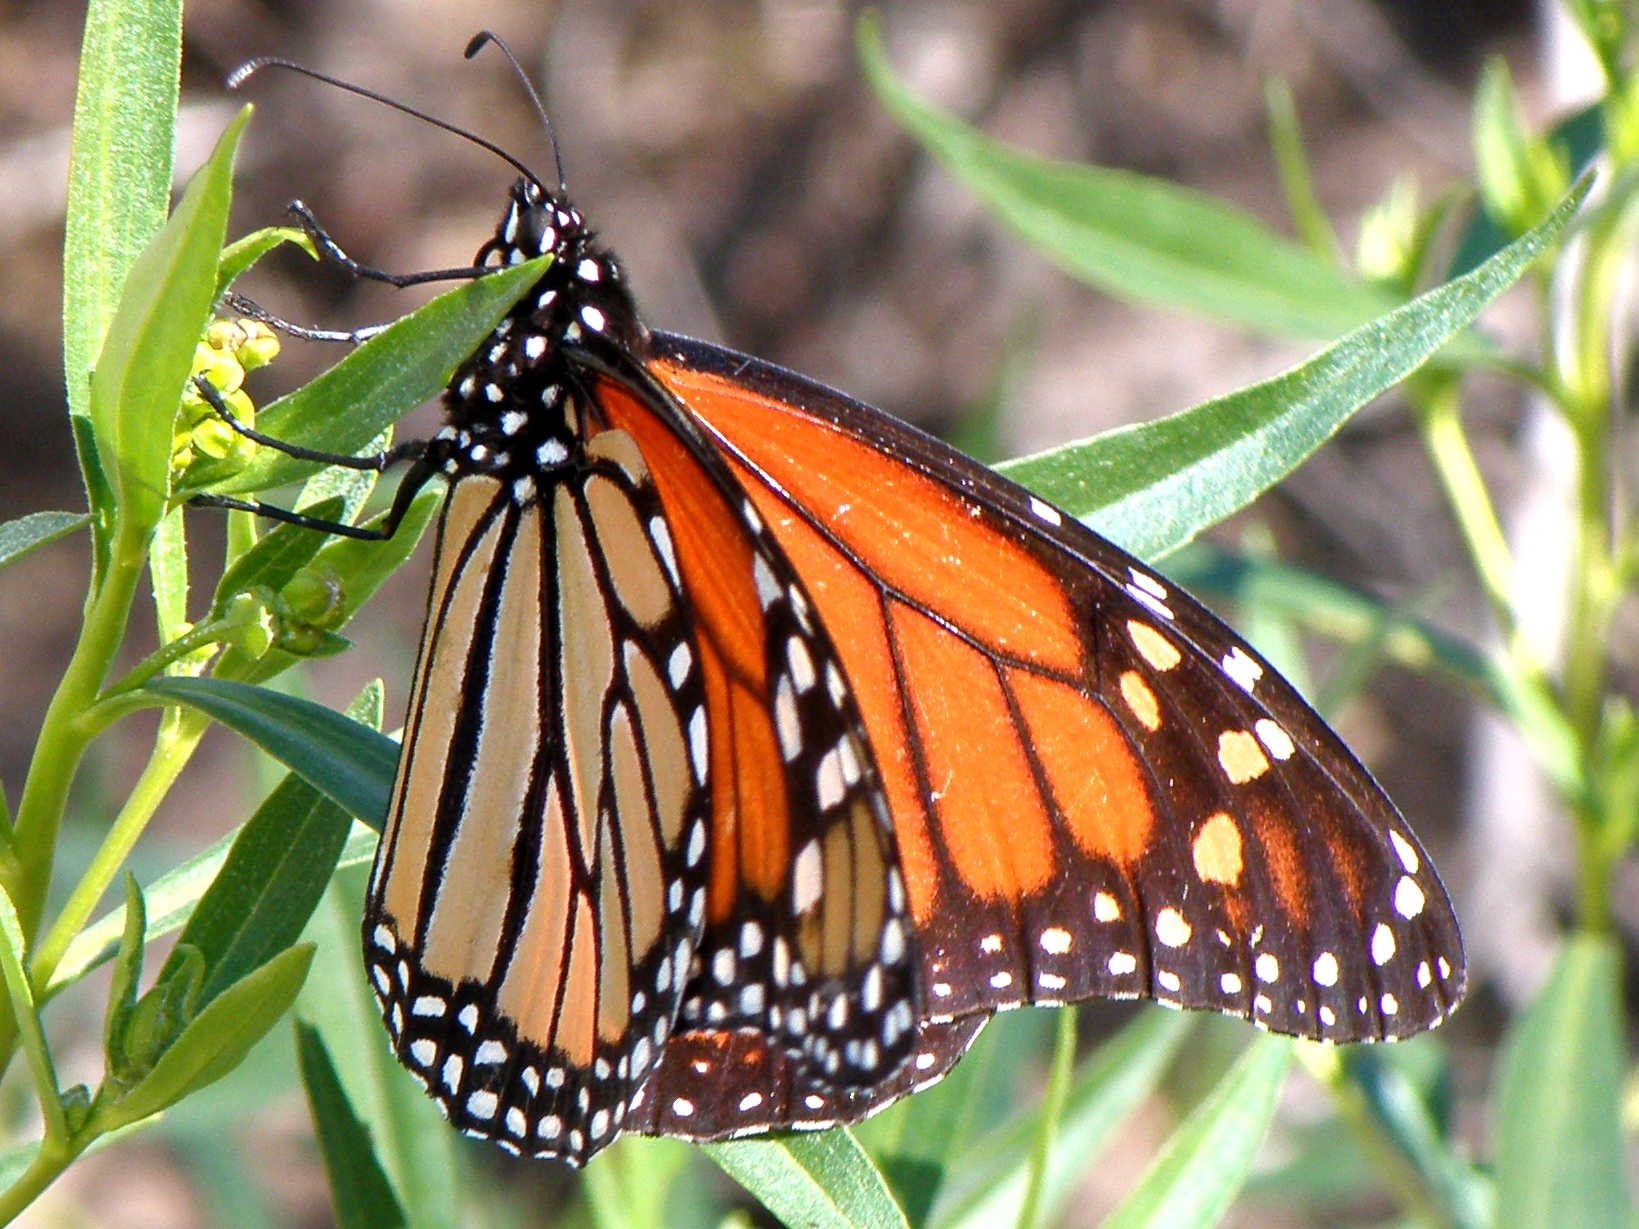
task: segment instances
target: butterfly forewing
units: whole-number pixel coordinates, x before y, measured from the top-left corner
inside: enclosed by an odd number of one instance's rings
[[[435,583],[391,819],[366,910],[366,951],[396,1049],[460,1127],[521,1152],[579,1160],[614,1136],[672,1029],[699,934],[707,795],[703,769],[690,754],[685,716],[704,702],[699,678],[678,666],[691,652],[689,616],[644,525],[660,512],[639,457],[593,442],[583,471],[554,485],[545,499],[521,503],[495,479],[468,476],[453,484],[440,531]]]
[[[1438,1021],[1462,995],[1461,945],[1447,897],[1414,839],[1380,789],[1283,680],[1207,611],[1071,519],[929,438],[799,377],[696,343],[667,338],[657,343],[660,378],[714,431],[812,592],[851,677],[889,796],[920,947],[928,1011],[938,1017],[1026,1002],[1137,995],[1234,1012],[1281,1031],[1345,1041],[1408,1034]]]

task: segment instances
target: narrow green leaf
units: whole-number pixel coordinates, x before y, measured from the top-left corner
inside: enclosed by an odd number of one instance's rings
[[[68,535],[87,525],[90,520],[89,514],[49,511],[29,514],[0,525],[0,567],[4,567],[41,547]]]
[[[1249,1173],[1254,1154],[1271,1121],[1292,1054],[1291,1039],[1263,1034],[1255,1039],[1210,1095],[1173,1134],[1163,1150],[1122,1204],[1102,1224],[1101,1229],[1202,1229],[1217,1223]]]
[[[379,829],[386,812],[398,757],[398,744],[368,727],[321,705],[263,688],[216,679],[166,678],[148,682],[143,691],[192,707],[246,737],[316,787],[349,814]]]
[[[1055,1224],[1092,1159],[1101,1151],[1117,1127],[1156,1086],[1196,1021],[1180,1013],[1157,1008],[1145,1011],[1081,1065],[1070,1087],[1043,1184],[1040,1224]],[[1034,1112],[994,1132],[953,1168],[952,1193],[940,1205],[934,1224],[940,1229],[979,1229],[1016,1223],[1025,1194],[1037,1126]]]
[[[118,1062],[132,1012],[137,1002],[143,966],[143,955],[147,929],[146,909],[143,894],[134,877],[128,872],[125,878],[125,904],[123,912],[124,925],[109,989],[104,1031],[104,1053],[111,1067]]]
[[[1573,175],[1580,177],[1593,163],[1604,148],[1603,109],[1597,101],[1558,121],[1548,136],[1549,141],[1560,150]],[[1449,280],[1470,272],[1503,247],[1513,238],[1482,208],[1475,208],[1467,229],[1455,247],[1445,276]]]
[[[233,156],[250,111],[246,108],[229,124],[207,164],[194,176],[173,215],[133,265],[97,362],[91,385],[90,410],[102,463],[110,468],[117,500],[137,526],[157,525],[168,494],[173,424],[197,344],[213,304],[216,271],[231,195]]]
[[[299,1065],[332,1198],[337,1229],[395,1229],[407,1220],[377,1159],[370,1133],[354,1112],[318,1031],[298,1019],[294,1022]]]
[[[150,546],[149,561],[151,584],[155,603],[157,632],[160,643],[167,643],[185,633],[187,626],[188,583],[187,552],[183,510],[176,506],[163,515]],[[173,670],[185,669],[184,663],[173,663]]]
[[[1619,1104],[1627,1062],[1622,1005],[1622,962],[1619,942],[1612,936],[1581,933],[1567,939],[1539,996],[1514,1024],[1502,1050],[1493,1103],[1497,1216],[1496,1229],[1551,1229],[1574,1225],[1581,1229],[1631,1229],[1634,1217]]]
[[[457,1139],[437,1107],[396,1060],[390,1048],[363,963],[358,929],[368,871],[361,866],[337,874],[308,931],[320,948],[311,979],[299,999],[298,1010],[321,1034],[352,1107],[372,1136],[378,1161],[391,1183],[412,1229],[459,1229],[465,1222],[460,1210],[474,1206],[464,1195],[456,1151]]]
[[[70,418],[70,425],[87,493],[93,542],[91,590],[96,591],[108,569],[111,555],[111,537],[115,522],[115,496],[112,484],[102,463],[92,422],[88,415],[74,414]]]
[[[86,13],[71,147],[64,261],[64,344],[65,378],[71,415],[88,415],[89,378],[131,265],[164,223],[170,194],[175,123],[181,56],[181,5],[175,0],[90,0]]]
[[[1564,151],[1528,132],[1506,60],[1499,56],[1491,56],[1482,72],[1474,103],[1473,139],[1479,193],[1487,213],[1506,230],[1518,234],[1543,214],[1569,183],[1569,171]]]
[[[218,874],[242,826],[155,880],[146,891],[147,915],[143,941],[144,945],[182,929],[199,901]],[[42,1003],[118,954],[127,916],[124,906],[116,907],[79,934],[69,946],[40,997]],[[378,832],[354,820],[337,863],[337,869],[371,862],[378,840]]]
[[[1154,422],[1121,429],[999,466],[1004,473],[1061,506],[1141,558],[1157,559],[1243,506],[1287,474],[1334,433],[1353,412],[1412,371],[1461,330],[1523,272],[1565,226],[1588,191],[1585,179],[1548,218],[1472,273],[1429,292],[1353,332],[1304,363],[1275,378]]]
[[[1123,296],[1181,307],[1278,335],[1331,338],[1393,308],[1395,299],[1355,280],[1330,261],[1272,231],[1255,218],[1216,199],[1163,181],[1116,169],[1051,161],[997,143],[915,97],[892,73],[872,13],[858,22],[858,49],[867,79],[888,111],[1019,237],[1072,274]]]
[[[283,779],[244,826],[210,890],[200,900],[178,942],[197,949],[204,960],[206,973],[197,993],[197,1010],[297,940],[323,893],[351,827],[351,818],[294,774]],[[159,976],[162,981],[170,970],[169,963]]]
[[[297,227],[277,226],[260,229],[231,243],[223,250],[219,262],[215,297],[220,297],[236,279],[272,250],[287,243],[300,247],[316,260],[318,255],[311,237]]]
[[[704,1152],[790,1229],[908,1229],[908,1224],[882,1177],[850,1131],[840,1128],[813,1134],[789,1134],[703,1145]]]
[[[270,405],[256,416],[258,430],[288,443],[330,453],[353,455],[410,409],[441,392],[455,370],[540,276],[549,259],[542,257],[486,276],[444,293],[364,343],[315,380]],[[254,493],[303,478],[322,468],[318,463],[298,461],[271,448],[259,448],[249,465],[230,475],[219,467],[201,467],[189,482],[227,493]]]
[[[878,1166],[910,1223],[915,1226],[926,1225],[934,1208],[949,1201],[949,1190],[970,1191],[979,1182],[974,1171],[979,1158],[993,1158],[999,1150],[992,1147],[1003,1132],[995,1125],[1010,1120],[1024,1099],[1033,1103],[1042,1057],[1050,1042],[1052,1013],[1019,1011],[1001,1014],[990,1020],[952,1071],[936,1085],[901,1101],[853,1129]]]
[[[352,524],[378,485],[381,475],[375,471],[333,466],[318,471],[305,481],[292,507],[309,515],[318,515],[312,511],[313,505],[335,498],[341,498],[343,510],[339,518]],[[391,427],[369,440],[356,454],[368,457],[384,453],[392,443],[393,431]]]
[[[1341,1074],[1359,1095],[1361,1107],[1373,1127],[1409,1166],[1417,1184],[1416,1195],[1436,1208],[1440,1223],[1455,1229],[1492,1229],[1496,1224],[1489,1183],[1446,1137],[1430,1103],[1408,1077],[1406,1060],[1415,1046],[1438,1045],[1437,1039],[1426,1035],[1407,1045],[1390,1047],[1360,1046],[1334,1051]]]
[[[192,1021],[155,1064],[152,1070],[122,1097],[97,1107],[90,1124],[97,1134],[152,1116],[198,1089],[211,1084],[234,1069],[291,1006],[305,978],[313,953],[312,944],[300,944],[286,950],[222,993]]]

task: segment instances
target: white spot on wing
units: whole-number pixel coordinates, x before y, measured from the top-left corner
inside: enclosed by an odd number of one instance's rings
[[[1055,507],[1036,497],[1032,496],[1030,500],[1031,511],[1040,519],[1055,526],[1062,526],[1062,516]]]
[[[1295,752],[1295,745],[1292,739],[1280,725],[1268,718],[1261,718],[1254,723],[1254,731],[1262,744],[1276,760],[1283,761],[1291,757]]]
[[[1420,866],[1420,860],[1414,846],[1395,830],[1390,829],[1388,835],[1398,857],[1407,874],[1416,874]]]
[[[793,908],[799,915],[805,913],[819,901],[823,885],[823,863],[820,845],[817,840],[811,840],[799,852],[793,864]]]
[[[1418,917],[1425,906],[1425,896],[1415,881],[1408,876],[1404,876],[1398,881],[1394,893],[1394,907],[1401,916],[1409,920]]]
[[[1246,653],[1240,645],[1235,645],[1220,663],[1223,672],[1234,682],[1246,692],[1251,693],[1264,673],[1263,667]]]

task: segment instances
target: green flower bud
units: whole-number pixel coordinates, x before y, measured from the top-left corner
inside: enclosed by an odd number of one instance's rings
[[[339,578],[332,571],[305,567],[298,571],[282,590],[280,596],[292,621],[318,630],[329,630],[341,626],[349,615],[345,590]]]

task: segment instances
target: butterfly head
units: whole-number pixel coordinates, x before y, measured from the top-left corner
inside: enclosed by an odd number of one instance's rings
[[[510,190],[507,208],[492,238],[479,250],[474,264],[499,270],[543,255],[552,258],[538,281],[497,325],[490,337],[456,372],[445,394],[446,426],[435,438],[436,464],[452,477],[483,473],[514,482],[574,461],[585,427],[577,420],[577,374],[588,364],[605,365],[645,351],[648,334],[638,318],[623,269],[570,201],[531,178],[520,178]]]

